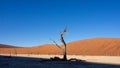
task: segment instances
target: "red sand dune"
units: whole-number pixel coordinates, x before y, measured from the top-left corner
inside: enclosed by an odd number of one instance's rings
[[[96,39],[91,39],[78,41],[72,42],[68,44],[68,54],[75,54],[90,55],[120,55],[120,39],[114,38],[94,38]]]
[[[93,39],[81,40],[68,43],[67,46],[67,54],[80,55],[110,55],[115,56],[113,55],[118,56],[120,56],[120,38],[95,38]],[[0,48],[0,53],[11,53],[18,54],[16,53],[23,54],[62,54],[62,50],[53,44],[44,44],[46,45],[32,47],[30,48]]]

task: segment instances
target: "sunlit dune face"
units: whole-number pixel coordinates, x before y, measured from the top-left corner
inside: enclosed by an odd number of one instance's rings
[[[107,56],[112,55],[120,55],[120,39],[118,38],[119,39],[113,38],[94,38],[96,39],[91,39],[83,40],[72,42],[67,44],[67,54],[80,55],[109,55]],[[30,48],[12,48],[14,47],[10,48],[3,48],[3,45],[1,49],[0,47],[0,53],[7,54],[13,53],[14,55],[14,53],[21,54],[62,54],[62,50],[53,44],[44,44],[46,45],[32,47]]]

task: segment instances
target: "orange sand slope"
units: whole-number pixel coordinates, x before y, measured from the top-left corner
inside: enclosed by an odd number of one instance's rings
[[[111,56],[109,55],[114,56],[120,56],[120,38],[95,38],[93,39],[81,40],[73,42],[71,42],[67,44],[67,54],[78,55],[106,55]],[[17,54],[62,54],[62,50],[58,48],[58,47],[53,44],[44,44],[46,45],[32,47],[28,48],[0,48],[0,53],[4,54],[8,54],[12,53]]]

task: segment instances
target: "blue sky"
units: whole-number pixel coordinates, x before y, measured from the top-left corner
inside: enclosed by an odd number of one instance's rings
[[[24,46],[26,47],[31,46],[40,45],[48,43],[53,43],[48,39],[51,38],[55,40],[60,44],[61,44],[59,40],[59,33],[63,30],[66,25],[68,29],[68,32],[64,37],[66,41],[67,42],[68,42],[85,39],[94,38],[120,38],[120,0],[0,0],[0,43],[5,44],[7,44],[19,46]]]

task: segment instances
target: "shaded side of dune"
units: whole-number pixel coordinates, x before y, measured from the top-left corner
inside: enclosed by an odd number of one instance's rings
[[[19,48],[16,46],[8,45],[4,44],[0,44],[0,48]]]

